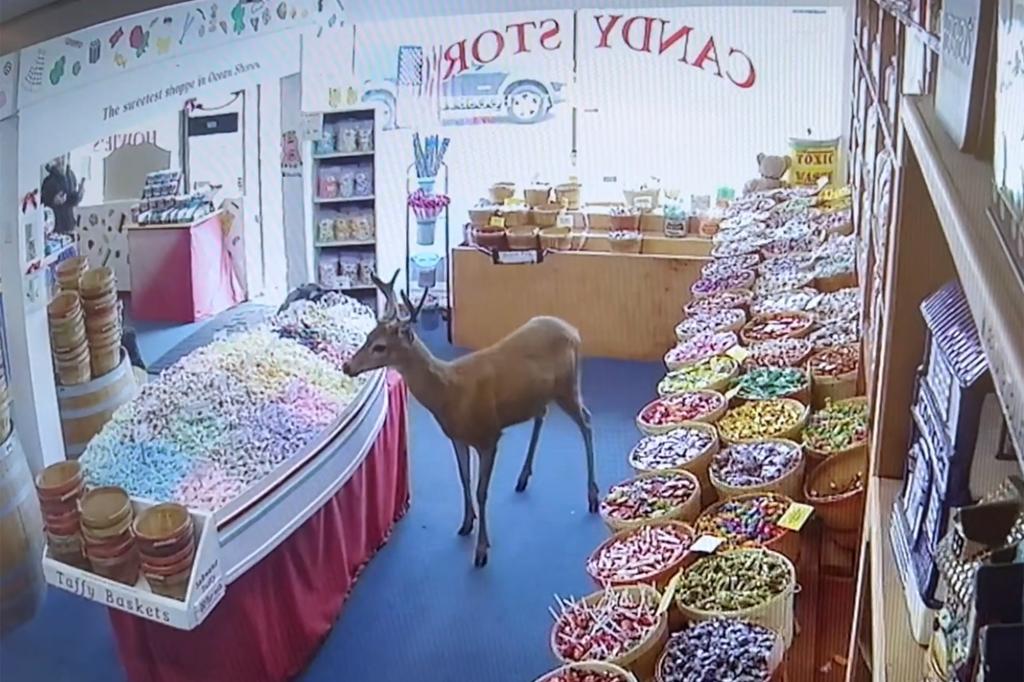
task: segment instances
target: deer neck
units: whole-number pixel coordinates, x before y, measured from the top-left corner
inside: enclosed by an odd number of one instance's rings
[[[434,356],[420,339],[415,338],[407,351],[395,367],[403,377],[411,393],[422,404],[438,419],[442,420],[444,407],[451,385],[451,376],[448,364]]]

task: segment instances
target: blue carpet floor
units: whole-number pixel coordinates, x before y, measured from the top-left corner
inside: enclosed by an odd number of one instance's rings
[[[461,519],[461,494],[452,448],[428,413],[416,403],[411,408],[412,507],[389,541],[363,573],[334,628],[300,680],[304,682],[456,682],[528,682],[556,664],[548,646],[553,595],[582,595],[594,590],[583,569],[586,557],[607,534],[598,516],[586,513],[586,478],[583,445],[576,426],[560,411],[553,408],[543,430],[529,490],[519,495],[513,490],[529,439],[529,424],[509,429],[501,442],[489,500],[489,518],[492,546],[487,568],[472,567],[473,540],[455,535]],[[119,682],[123,679],[105,610],[54,588],[49,590],[41,614],[0,643],[0,679],[4,682]],[[594,416],[598,479],[602,489],[628,475],[625,455],[638,436],[633,420],[638,409],[650,398],[663,371],[660,365],[592,359],[583,364],[583,395]],[[159,338],[140,333],[146,359],[158,357],[188,332],[159,331]],[[440,356],[455,356],[440,330],[426,334],[426,341]]]

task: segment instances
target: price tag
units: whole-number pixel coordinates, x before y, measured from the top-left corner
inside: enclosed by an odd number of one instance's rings
[[[521,198],[513,197],[508,197],[503,200],[503,206],[508,207],[512,207],[519,206],[525,204],[525,200]]]
[[[566,228],[571,229],[574,225],[574,219],[573,215],[567,213],[563,213],[558,215],[557,220],[557,226],[561,228]]]
[[[739,345],[735,345],[727,350],[724,354],[740,363],[744,362],[751,354],[747,349]]]
[[[680,581],[682,572],[681,571],[676,573],[667,585],[657,609],[656,615],[660,616],[666,613],[671,605]]]
[[[489,225],[490,227],[499,228],[505,228],[505,220],[504,216],[494,216],[490,218]]]
[[[734,386],[727,391],[724,394],[727,399],[730,400],[738,394],[740,390],[740,386],[738,385]]]
[[[776,523],[777,526],[796,532],[800,531],[814,511],[813,506],[800,503],[793,503]]]
[[[513,251],[501,251],[497,252],[497,262],[500,264],[530,264],[537,263],[537,252],[533,250],[515,250]]]
[[[690,546],[690,551],[706,554],[713,554],[725,540],[719,537],[707,535],[702,535],[699,539]]]

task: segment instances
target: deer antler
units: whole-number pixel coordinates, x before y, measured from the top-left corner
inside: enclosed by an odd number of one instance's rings
[[[429,287],[425,287],[421,298],[419,304],[414,306],[405,291],[400,292],[405,306],[409,312],[409,322],[413,323],[417,321],[429,293]]]
[[[371,281],[386,296],[386,304],[384,312],[381,317],[381,321],[389,321],[395,319],[398,314],[397,302],[395,297],[394,286],[400,271],[397,268],[389,282],[385,283],[378,278],[374,273],[371,273]]]

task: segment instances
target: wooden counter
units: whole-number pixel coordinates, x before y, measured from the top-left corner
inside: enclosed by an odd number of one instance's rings
[[[707,257],[648,254],[631,255],[594,251],[548,252],[540,264],[495,265],[490,256],[474,247],[453,248],[453,342],[458,346],[477,350],[496,341],[536,315],[558,316],[580,329],[585,355],[638,360],[659,360],[675,342],[674,327],[682,317],[681,307],[689,298],[689,287],[697,280]],[[698,240],[670,240],[698,254],[710,242]]]

